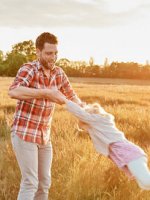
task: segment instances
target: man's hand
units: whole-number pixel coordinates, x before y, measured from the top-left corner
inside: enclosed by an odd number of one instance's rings
[[[86,102],[80,102],[78,105],[84,108],[86,106]]]
[[[82,102],[79,98],[75,97],[76,98],[72,99],[72,101],[82,107],[86,106],[86,102]]]
[[[46,97],[53,102],[54,102],[61,105],[65,103],[65,100],[66,98],[59,90],[55,89],[46,89],[47,91]]]

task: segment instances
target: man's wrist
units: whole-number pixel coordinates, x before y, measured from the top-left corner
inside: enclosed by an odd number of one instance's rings
[[[43,98],[47,98],[48,96],[48,95],[45,89],[39,89],[39,97]]]
[[[80,104],[81,102],[81,100],[77,97],[72,98],[74,99],[70,99],[75,103]]]

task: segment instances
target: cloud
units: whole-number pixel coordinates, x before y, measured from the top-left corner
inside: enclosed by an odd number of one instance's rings
[[[111,1],[107,0],[62,0],[64,1],[58,0],[27,0],[23,1],[19,0],[0,0],[0,26],[3,27],[21,28],[24,27],[45,27],[43,28],[50,27],[104,27],[117,25],[127,23],[130,18],[130,21],[137,19],[138,13],[139,15],[140,6],[146,7],[150,3],[146,0],[146,3],[142,3],[142,1],[138,0],[138,4],[134,3],[130,4],[125,9],[121,5],[118,0]],[[125,0],[123,6],[127,6],[126,2],[130,0]],[[115,7],[115,3],[121,7]],[[121,10],[119,13],[119,9]]]

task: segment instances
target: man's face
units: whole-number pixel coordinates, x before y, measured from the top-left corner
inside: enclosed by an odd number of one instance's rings
[[[37,49],[37,55],[40,61],[40,62],[45,69],[53,69],[53,68],[55,65],[55,63],[57,59],[58,50],[57,49],[57,44],[55,44],[45,43],[43,49],[41,50]]]

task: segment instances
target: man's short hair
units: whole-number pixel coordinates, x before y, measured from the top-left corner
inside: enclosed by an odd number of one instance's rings
[[[37,46],[35,47],[41,50],[43,49],[45,43],[56,44],[58,44],[58,41],[56,36],[48,32],[45,32],[43,33],[37,37],[35,45]]]

